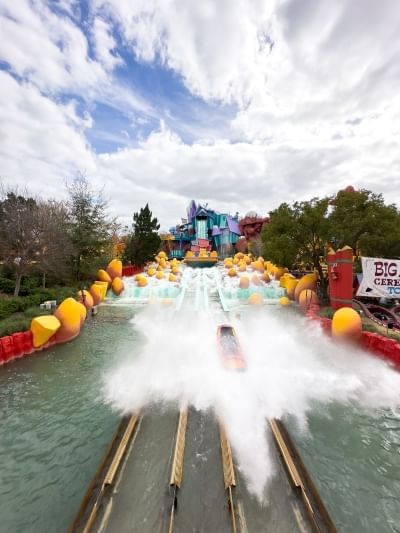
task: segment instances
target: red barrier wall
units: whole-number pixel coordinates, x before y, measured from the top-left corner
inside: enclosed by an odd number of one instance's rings
[[[375,355],[391,362],[398,368],[400,369],[400,343],[396,342],[396,340],[374,333],[363,331],[360,343],[361,347],[367,351]],[[320,317],[318,313],[319,309],[317,306],[310,306],[305,315],[310,319],[318,321],[323,331],[329,335],[331,334],[331,319]]]
[[[348,306],[352,307],[353,289],[353,250],[347,246],[336,251],[330,251],[327,255],[329,286],[329,292],[331,307],[337,309]]]
[[[128,266],[123,266],[122,271],[122,276],[133,276],[143,271],[143,269],[137,266],[131,265],[126,265]]]

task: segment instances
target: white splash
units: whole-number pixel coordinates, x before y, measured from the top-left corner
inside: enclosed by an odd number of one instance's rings
[[[249,490],[261,500],[267,483],[274,473],[274,466],[265,429],[267,420],[290,414],[295,417],[300,427],[306,427],[307,415],[315,401],[324,403],[356,401],[367,407],[395,407],[399,404],[400,374],[380,360],[358,350],[335,344],[321,332],[315,324],[290,314],[282,313],[278,315],[274,309],[248,309],[241,320],[236,319],[231,322],[237,333],[248,363],[248,370],[243,373],[229,372],[222,367],[216,343],[216,327],[218,322],[212,311],[200,313],[190,312],[174,315],[172,310],[151,305],[136,316],[135,325],[145,336],[147,340],[140,354],[134,354],[106,377],[105,398],[117,411],[128,413],[149,404],[175,402],[179,405],[190,404],[201,410],[212,409],[223,421],[234,452],[237,465],[246,478]]]

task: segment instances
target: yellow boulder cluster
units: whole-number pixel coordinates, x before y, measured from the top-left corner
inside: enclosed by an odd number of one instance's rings
[[[154,262],[147,264],[147,276],[143,273],[135,275],[136,286],[140,287],[144,287],[148,285],[148,277],[154,277],[159,280],[166,279],[170,282],[177,282],[180,271],[180,263],[175,257],[169,262],[165,252],[161,250],[156,257]]]
[[[289,305],[290,301],[295,301],[303,308],[307,308],[312,305],[316,305],[319,303],[316,291],[317,276],[316,273],[305,274],[302,278],[298,279],[286,271],[280,279],[280,286],[286,289],[287,298],[282,305]]]
[[[38,348],[44,346],[52,339],[57,343],[63,343],[72,340],[79,335],[81,327],[86,319],[87,313],[94,305],[98,305],[105,298],[107,290],[110,286],[115,294],[120,294],[124,288],[122,280],[122,264],[120,260],[114,259],[109,264],[106,270],[99,270],[97,274],[97,279],[88,290],[79,291],[78,296],[78,301],[71,297],[64,300],[56,309],[53,315],[46,315],[37,317],[32,320],[30,328],[33,336],[33,347]]]

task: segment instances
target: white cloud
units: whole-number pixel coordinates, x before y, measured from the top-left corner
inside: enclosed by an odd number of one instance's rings
[[[79,118],[72,101],[65,105],[56,103],[41,94],[37,88],[27,83],[19,83],[7,73],[0,71],[0,122],[2,126],[0,137],[0,176],[9,185],[25,185],[34,193],[60,197],[64,194],[63,185],[66,178],[72,175],[78,170],[92,172],[95,167],[95,160],[84,134],[85,130],[90,124],[90,117]]]
[[[124,64],[119,55],[115,53],[116,43],[110,31],[110,26],[106,21],[99,17],[95,17],[93,24],[93,35],[95,46],[96,55],[98,59],[104,66],[108,70],[112,70],[115,66]]]
[[[26,0],[21,0],[3,5],[0,9],[0,30],[2,37],[0,44],[0,59],[9,64],[12,70],[19,76],[27,78],[43,91],[50,92],[65,90],[85,90],[97,88],[98,84],[106,82],[106,74],[100,63],[92,60],[88,57],[88,46],[86,37],[79,28],[68,17],[58,16],[52,12],[43,2],[39,1],[32,4]]]

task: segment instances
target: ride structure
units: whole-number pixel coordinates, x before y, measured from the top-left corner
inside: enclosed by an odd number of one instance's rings
[[[174,227],[170,228],[168,234],[161,236],[163,243],[163,249],[170,258],[176,258],[180,259],[184,257],[188,251],[198,255],[202,249],[207,252],[216,251],[221,258],[228,255],[234,250],[234,246],[238,241],[241,234],[237,212],[234,216],[227,213],[220,213],[210,208],[206,205],[198,204],[192,199],[187,211],[187,218],[181,219],[181,223]]]

